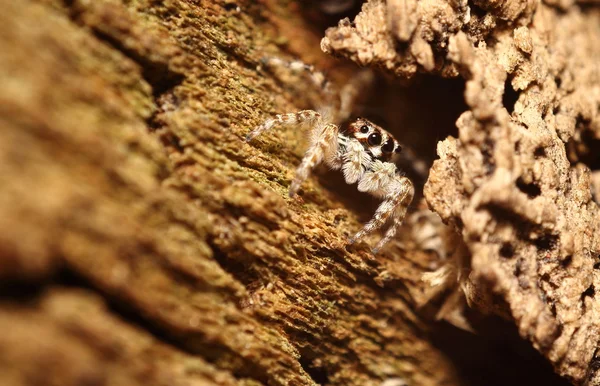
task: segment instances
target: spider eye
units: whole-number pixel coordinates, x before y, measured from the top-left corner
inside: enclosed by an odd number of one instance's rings
[[[382,147],[382,151],[385,153],[391,153],[394,149],[394,142],[391,138],[387,140]]]
[[[360,132],[363,133],[368,133],[369,131],[369,127],[367,125],[363,125],[362,127],[361,125]]]
[[[381,144],[382,139],[381,134],[380,134],[376,132],[369,135],[368,140],[369,145],[376,146]]]
[[[400,153],[402,150],[402,148],[399,144],[395,150],[395,153]]]

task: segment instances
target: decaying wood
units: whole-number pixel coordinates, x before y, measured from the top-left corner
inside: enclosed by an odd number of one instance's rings
[[[343,21],[321,41],[321,32],[302,16],[305,4],[292,1],[116,0],[0,0],[0,328],[0,385],[402,385],[456,385],[472,379],[450,354],[465,344],[459,339],[447,343],[454,351],[440,348],[433,315],[474,331],[465,311],[467,302],[476,312],[496,312],[517,324],[519,332],[572,382],[599,384],[595,354],[598,343],[596,287],[599,249],[598,177],[596,152],[598,138],[600,14],[589,4],[583,13],[574,2],[496,1],[368,1],[354,22]],[[277,130],[249,145],[242,140],[249,131],[271,115],[320,105],[323,91],[300,75],[264,69],[262,57],[299,58],[328,72],[336,88],[352,77],[357,69],[322,54],[318,48],[410,79],[422,73],[466,79],[465,111],[457,122],[458,138],[439,138],[438,155],[424,190],[428,205],[417,202],[398,240],[374,257],[366,244],[347,247],[347,238],[359,229],[369,203],[323,169],[303,185],[299,198],[288,198],[287,191],[306,144],[302,130]],[[393,92],[391,111],[409,112],[414,89]],[[509,112],[505,109],[508,86],[518,91]],[[402,138],[423,149],[422,134]],[[417,109],[426,122],[430,111]],[[400,119],[395,128],[409,125]]]
[[[387,379],[425,385],[456,384],[458,380],[453,364],[427,339],[427,326],[416,313],[411,291],[418,291],[421,273],[428,264],[426,255],[408,254],[397,244],[375,259],[364,244],[347,250],[346,238],[361,227],[356,215],[339,203],[339,196],[312,181],[303,186],[302,199],[287,199],[288,184],[303,152],[303,132],[279,131],[248,146],[242,140],[248,131],[274,112],[293,111],[319,101],[320,91],[307,82],[288,82],[260,68],[263,55],[299,56],[315,64],[321,38],[302,21],[297,4],[212,1],[4,1],[0,14],[0,184],[0,275],[3,284],[0,322],[5,332],[0,340],[0,383],[4,385],[163,384],[236,384],[309,385],[325,382],[341,385],[378,385]],[[340,68],[332,77],[343,77],[350,72]],[[333,64],[320,56],[322,69]]]
[[[464,96],[469,109],[457,119],[458,136],[441,141],[438,146],[439,159],[433,164],[425,190],[425,196],[432,210],[461,233],[466,250],[456,269],[445,267],[430,279],[433,284],[443,283],[442,276],[454,283],[461,269],[469,269],[469,274],[462,273],[461,288],[472,305],[486,312],[493,311],[514,320],[521,335],[529,340],[553,365],[556,371],[574,383],[600,384],[596,353],[599,346],[599,301],[594,292],[599,285],[600,223],[598,180],[600,122],[600,12],[591,6],[583,9],[571,2],[505,1],[476,1],[470,5],[440,1],[422,2],[416,13],[421,25],[403,50],[395,51],[395,30],[388,30],[382,19],[389,7],[382,0],[367,1],[354,25],[345,22],[329,30],[323,44],[326,51],[346,56],[364,65],[377,65],[406,78],[422,71],[448,76],[461,76],[467,81]],[[413,47],[423,47],[423,39],[433,48],[435,66],[428,66],[420,60]]]

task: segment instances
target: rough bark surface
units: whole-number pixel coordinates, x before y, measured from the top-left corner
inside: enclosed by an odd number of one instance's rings
[[[272,115],[322,104],[322,91],[300,75],[268,71],[261,65],[263,56],[298,57],[328,72],[337,88],[357,71],[319,52],[321,32],[302,17],[302,5],[294,1],[116,0],[0,0],[0,328],[0,384],[5,385],[425,385],[465,384],[465,371],[451,355],[471,340],[450,329],[452,351],[440,349],[433,314],[465,329],[475,330],[464,303],[514,319],[520,332],[573,383],[600,384],[597,361],[599,307],[594,292],[598,278],[600,177],[598,169],[600,14],[587,1],[585,13],[572,1],[539,2],[370,0],[356,19],[328,31],[320,47],[363,64],[381,67],[404,79],[423,73],[466,79],[465,111],[457,122],[459,137],[442,140],[424,192],[433,214],[418,201],[399,238],[374,257],[365,243],[348,248],[346,239],[359,229],[373,204],[323,170],[304,184],[299,198],[288,198],[287,189],[307,143],[301,130],[277,130],[249,145],[242,140],[250,130]],[[403,113],[396,126],[405,127],[418,86],[399,91],[396,84],[389,110]],[[435,145],[421,138],[439,136],[433,128],[404,135],[392,126],[396,134],[418,150]],[[496,361],[487,348],[478,355],[464,347],[463,362]],[[413,125],[430,123],[430,109],[417,105]],[[420,93],[423,102],[445,95],[435,87]],[[510,373],[511,366],[499,361],[500,374]],[[535,380],[547,379],[531,370]]]
[[[319,55],[319,38],[301,18],[296,3],[207,1],[3,0],[0,17],[0,273],[2,297],[0,304],[0,384],[5,385],[205,385],[315,385],[370,385],[389,384],[450,385],[460,383],[452,362],[429,341],[427,323],[418,315],[411,291],[419,295],[420,276],[429,264],[428,255],[403,251],[398,242],[376,259],[365,245],[346,249],[346,238],[362,226],[356,215],[339,202],[341,197],[313,180],[304,185],[301,199],[287,199],[287,187],[304,149],[304,133],[297,131],[274,132],[251,146],[242,141],[248,131],[274,112],[293,111],[320,101],[320,90],[306,82],[294,85],[261,69],[260,60],[264,55],[299,55],[306,61],[330,68],[333,64]],[[333,74],[342,79],[351,73],[341,68]]]
[[[425,186],[425,196],[430,208],[461,233],[465,249],[453,264],[471,270],[468,275],[460,274],[458,278],[469,303],[486,312],[494,311],[513,319],[522,335],[552,362],[557,372],[575,383],[600,384],[598,360],[600,302],[595,291],[599,284],[600,222],[598,179],[600,127],[600,13],[593,7],[582,8],[571,1],[485,1],[463,2],[392,0],[370,0],[352,24],[346,20],[328,31],[322,43],[325,51],[346,56],[361,64],[382,67],[405,79],[423,71],[466,79],[465,100],[469,109],[457,119],[458,135],[439,142],[438,155]],[[433,284],[456,279],[460,270],[445,267],[429,279]]]

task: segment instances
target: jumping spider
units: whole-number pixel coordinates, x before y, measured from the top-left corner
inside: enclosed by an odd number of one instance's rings
[[[382,247],[394,237],[405,216],[414,194],[413,184],[409,179],[401,175],[393,161],[394,156],[402,150],[401,146],[390,133],[364,118],[359,118],[342,128],[340,124],[347,119],[350,112],[351,99],[357,95],[357,84],[350,84],[342,90],[337,113],[327,112],[322,113],[312,110],[304,110],[296,113],[280,114],[266,121],[247,135],[246,140],[248,142],[276,125],[291,126],[307,125],[310,129],[309,136],[309,147],[299,167],[289,189],[289,195],[294,196],[315,167],[323,162],[334,170],[341,170],[347,184],[358,183],[358,191],[367,192],[383,200],[370,221],[348,241],[352,244],[380,228],[390,219],[391,223],[384,236],[373,249],[373,253],[377,253]],[[287,63],[275,58],[275,65],[285,65],[289,68],[301,68],[312,73],[312,68],[308,66],[303,67],[296,62]],[[317,74],[312,77],[322,83],[323,75]]]

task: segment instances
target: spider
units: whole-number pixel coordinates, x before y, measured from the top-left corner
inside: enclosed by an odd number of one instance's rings
[[[359,191],[369,193],[384,200],[377,209],[373,217],[362,229],[348,240],[351,245],[374,231],[383,227],[389,219],[392,223],[382,238],[371,251],[375,254],[394,237],[405,216],[414,195],[413,183],[398,171],[393,159],[402,149],[399,143],[390,133],[367,119],[359,118],[344,126],[339,126],[350,114],[351,100],[357,95],[357,84],[364,80],[359,76],[355,82],[344,87],[340,95],[339,107],[335,114],[329,109],[325,109],[321,112],[310,110],[303,110],[296,113],[278,114],[253,130],[246,137],[247,143],[277,125],[286,126],[306,126],[310,128],[308,149],[289,188],[290,197],[294,196],[315,167],[323,162],[334,170],[341,170],[347,184],[356,184]],[[295,62],[287,63],[277,59],[272,59],[269,64],[278,66],[283,65],[293,69],[300,69],[312,73],[312,67]],[[321,73],[312,76],[319,84],[323,84]]]

